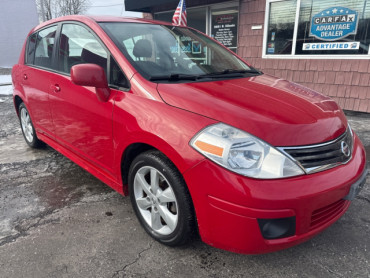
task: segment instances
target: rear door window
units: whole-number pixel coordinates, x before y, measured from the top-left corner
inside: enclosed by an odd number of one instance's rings
[[[55,42],[55,38],[57,26],[52,26],[42,30],[37,33],[35,38],[31,37],[29,44],[29,50],[28,54],[30,59],[29,63],[45,68],[52,68],[52,58]],[[34,59],[32,59],[32,47],[33,42],[35,44]]]

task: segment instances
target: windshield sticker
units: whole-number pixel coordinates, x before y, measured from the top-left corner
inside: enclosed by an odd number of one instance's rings
[[[338,40],[348,36],[349,35],[357,33],[358,17],[358,12],[355,11],[348,8],[342,7],[337,6],[326,9],[318,13],[312,17],[311,21],[310,36],[321,40],[332,41]]]

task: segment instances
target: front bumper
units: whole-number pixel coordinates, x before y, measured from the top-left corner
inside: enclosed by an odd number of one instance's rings
[[[258,180],[244,177],[229,171],[208,160],[204,161],[184,173],[184,178],[188,185],[193,200],[198,222],[199,231],[203,241],[215,247],[239,253],[253,254],[271,252],[290,247],[309,239],[331,225],[342,216],[349,206],[350,201],[343,199],[350,194],[351,184],[362,184],[359,180],[364,177],[366,162],[364,149],[358,137],[354,134],[354,147],[352,159],[348,163],[329,170],[313,174],[284,179],[266,180]],[[260,227],[257,219],[289,218],[287,217],[295,217],[295,234],[291,236],[277,239],[266,239],[262,236]]]

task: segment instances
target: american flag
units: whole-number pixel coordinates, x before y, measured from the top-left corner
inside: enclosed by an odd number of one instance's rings
[[[186,26],[187,24],[187,17],[185,0],[180,0],[178,5],[176,9],[172,19],[172,23],[175,25],[181,25]]]

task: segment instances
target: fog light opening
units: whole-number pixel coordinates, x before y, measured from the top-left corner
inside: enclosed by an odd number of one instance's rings
[[[293,217],[284,218],[268,219],[257,219],[261,232],[262,236],[266,239],[276,239],[283,238],[295,235],[295,229],[296,223],[294,215]]]

